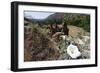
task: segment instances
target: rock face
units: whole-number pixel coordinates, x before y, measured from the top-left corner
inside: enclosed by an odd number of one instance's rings
[[[37,28],[32,28],[32,26],[24,26],[24,61],[42,61],[46,60],[44,61],[49,60],[55,60],[59,57],[60,53],[59,55],[59,49],[56,43],[53,39],[48,38],[41,33]]]

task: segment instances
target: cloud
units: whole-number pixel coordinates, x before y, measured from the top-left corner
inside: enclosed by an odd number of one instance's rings
[[[44,19],[48,17],[50,15],[55,13],[53,12],[44,12],[32,11],[24,11],[24,16],[28,18],[39,19]]]

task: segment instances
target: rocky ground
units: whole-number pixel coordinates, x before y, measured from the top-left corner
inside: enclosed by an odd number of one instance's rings
[[[68,44],[69,46],[68,42],[73,41],[75,42],[78,48],[82,55],[83,56],[79,59],[89,59],[90,57],[90,36],[89,32],[87,32],[81,28],[79,27],[73,26],[69,25],[71,26],[68,26],[69,30],[69,36],[66,36],[66,42],[65,44],[65,40],[61,40],[59,44],[60,46],[60,54],[61,54],[59,58],[59,59],[63,60],[61,59],[65,60],[64,59],[70,60],[71,58],[67,53],[66,48],[67,50]]]
[[[74,26],[70,25],[69,27],[68,25],[69,31],[69,36],[66,36],[66,40],[65,40],[62,38],[60,38],[60,40],[56,40],[58,39],[56,36],[51,37],[53,38],[51,38],[45,35],[49,34],[48,31],[49,33],[49,31],[42,29],[39,27],[37,29],[37,26],[32,27],[34,26],[31,24],[27,26],[24,26],[24,50],[25,48],[24,53],[24,61],[42,61],[46,60],[44,61],[49,60],[69,60],[71,59],[69,55],[68,55],[66,51],[67,47],[68,46],[70,41],[74,41],[77,45],[79,49],[82,54],[82,58],[80,59],[89,59],[90,57],[90,34],[81,28]],[[60,32],[58,35],[57,32],[55,35],[57,34],[58,36],[60,34],[61,36]],[[45,31],[45,34],[44,33]]]

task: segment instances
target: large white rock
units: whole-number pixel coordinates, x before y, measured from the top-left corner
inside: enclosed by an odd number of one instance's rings
[[[69,57],[76,58],[78,57],[81,56],[81,53],[78,49],[78,47],[72,44],[70,44],[67,48],[67,53],[71,56]]]

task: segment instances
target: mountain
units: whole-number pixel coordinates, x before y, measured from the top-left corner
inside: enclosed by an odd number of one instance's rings
[[[70,22],[68,23],[73,24],[74,23],[76,25],[80,24],[78,23],[82,21],[81,19],[84,19],[82,20],[86,19],[86,17],[90,15],[86,14],[82,14],[76,13],[55,13],[53,14],[48,16],[47,18],[43,19],[36,19],[32,18],[24,17],[24,19],[33,23],[38,23],[39,25],[44,24],[56,24],[54,23],[58,24],[62,24],[62,23],[66,17],[66,20],[67,18],[66,22]]]
[[[47,17],[46,19],[49,20],[59,20],[63,18],[65,18],[63,17],[67,14],[63,13],[56,13],[54,14],[53,14]]]

